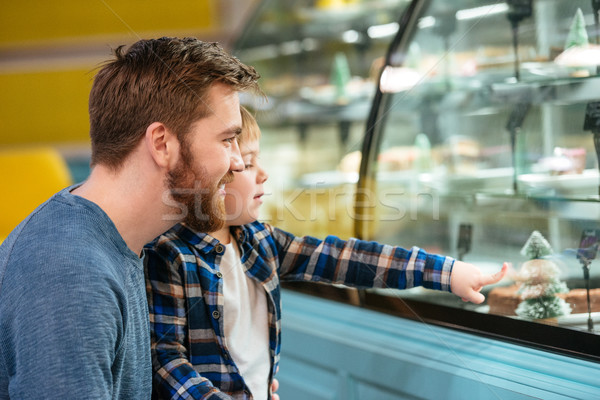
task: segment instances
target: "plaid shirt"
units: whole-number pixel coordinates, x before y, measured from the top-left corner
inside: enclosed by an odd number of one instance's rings
[[[223,284],[219,266],[225,247],[211,236],[194,232],[181,223],[146,246],[145,264],[150,315],[155,397],[178,399],[212,399],[221,398],[252,399],[251,394],[230,355],[224,337],[223,314]],[[312,237],[298,237],[266,224],[255,223],[233,228],[232,232],[240,247],[241,260],[248,276],[261,284],[267,293],[270,353],[272,361],[271,379],[278,366],[280,349],[281,327],[280,280],[324,282],[362,288],[392,288],[403,289],[417,286],[446,291],[450,291],[450,274],[454,260],[443,256],[431,255],[416,247],[411,250],[354,239],[344,241],[331,235],[323,241]]]

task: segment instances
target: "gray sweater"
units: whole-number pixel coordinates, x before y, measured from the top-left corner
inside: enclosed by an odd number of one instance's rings
[[[151,373],[149,324],[142,263],[139,257],[130,250],[107,215],[94,203],[70,194],[67,187],[39,207],[13,231],[0,247],[0,399],[149,399],[151,394]]]

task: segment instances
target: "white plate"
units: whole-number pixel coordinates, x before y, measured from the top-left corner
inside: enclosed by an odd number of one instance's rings
[[[526,72],[539,76],[556,78],[561,77],[568,77],[570,72],[569,68],[565,66],[559,65],[553,62],[525,62],[521,64],[522,72]]]
[[[466,190],[502,188],[511,188],[513,172],[512,168],[494,168],[492,169],[486,169],[476,170],[471,174],[457,174],[447,173],[441,174],[431,173],[419,174],[419,181],[426,186],[444,192],[450,192]]]
[[[526,174],[518,176],[518,181],[526,187],[538,189],[542,188],[553,189],[560,191],[569,192],[584,189],[597,189],[600,182],[600,175],[597,169],[587,169],[581,174],[549,175],[547,174]]]

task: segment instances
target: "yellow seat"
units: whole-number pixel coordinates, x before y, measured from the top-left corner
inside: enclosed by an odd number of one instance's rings
[[[0,242],[29,214],[39,205],[60,190],[72,184],[72,178],[65,160],[57,150],[50,147],[38,147],[22,149],[0,150],[0,210]]]

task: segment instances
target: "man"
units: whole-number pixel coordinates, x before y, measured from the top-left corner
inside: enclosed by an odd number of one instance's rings
[[[250,89],[258,90],[256,71],[225,53],[218,45],[191,39],[162,38],[137,42],[126,51],[121,47],[115,51],[115,59],[105,64],[95,78],[89,101],[92,173],[83,184],[63,190],[41,205],[14,230],[0,248],[0,399],[75,398],[98,399],[149,399],[151,392],[151,371],[149,325],[141,255],[142,246],[181,220],[200,230],[216,229],[222,219],[221,201],[214,194],[223,192],[222,186],[231,179],[232,171],[243,169],[236,138],[241,129],[238,92]]]

